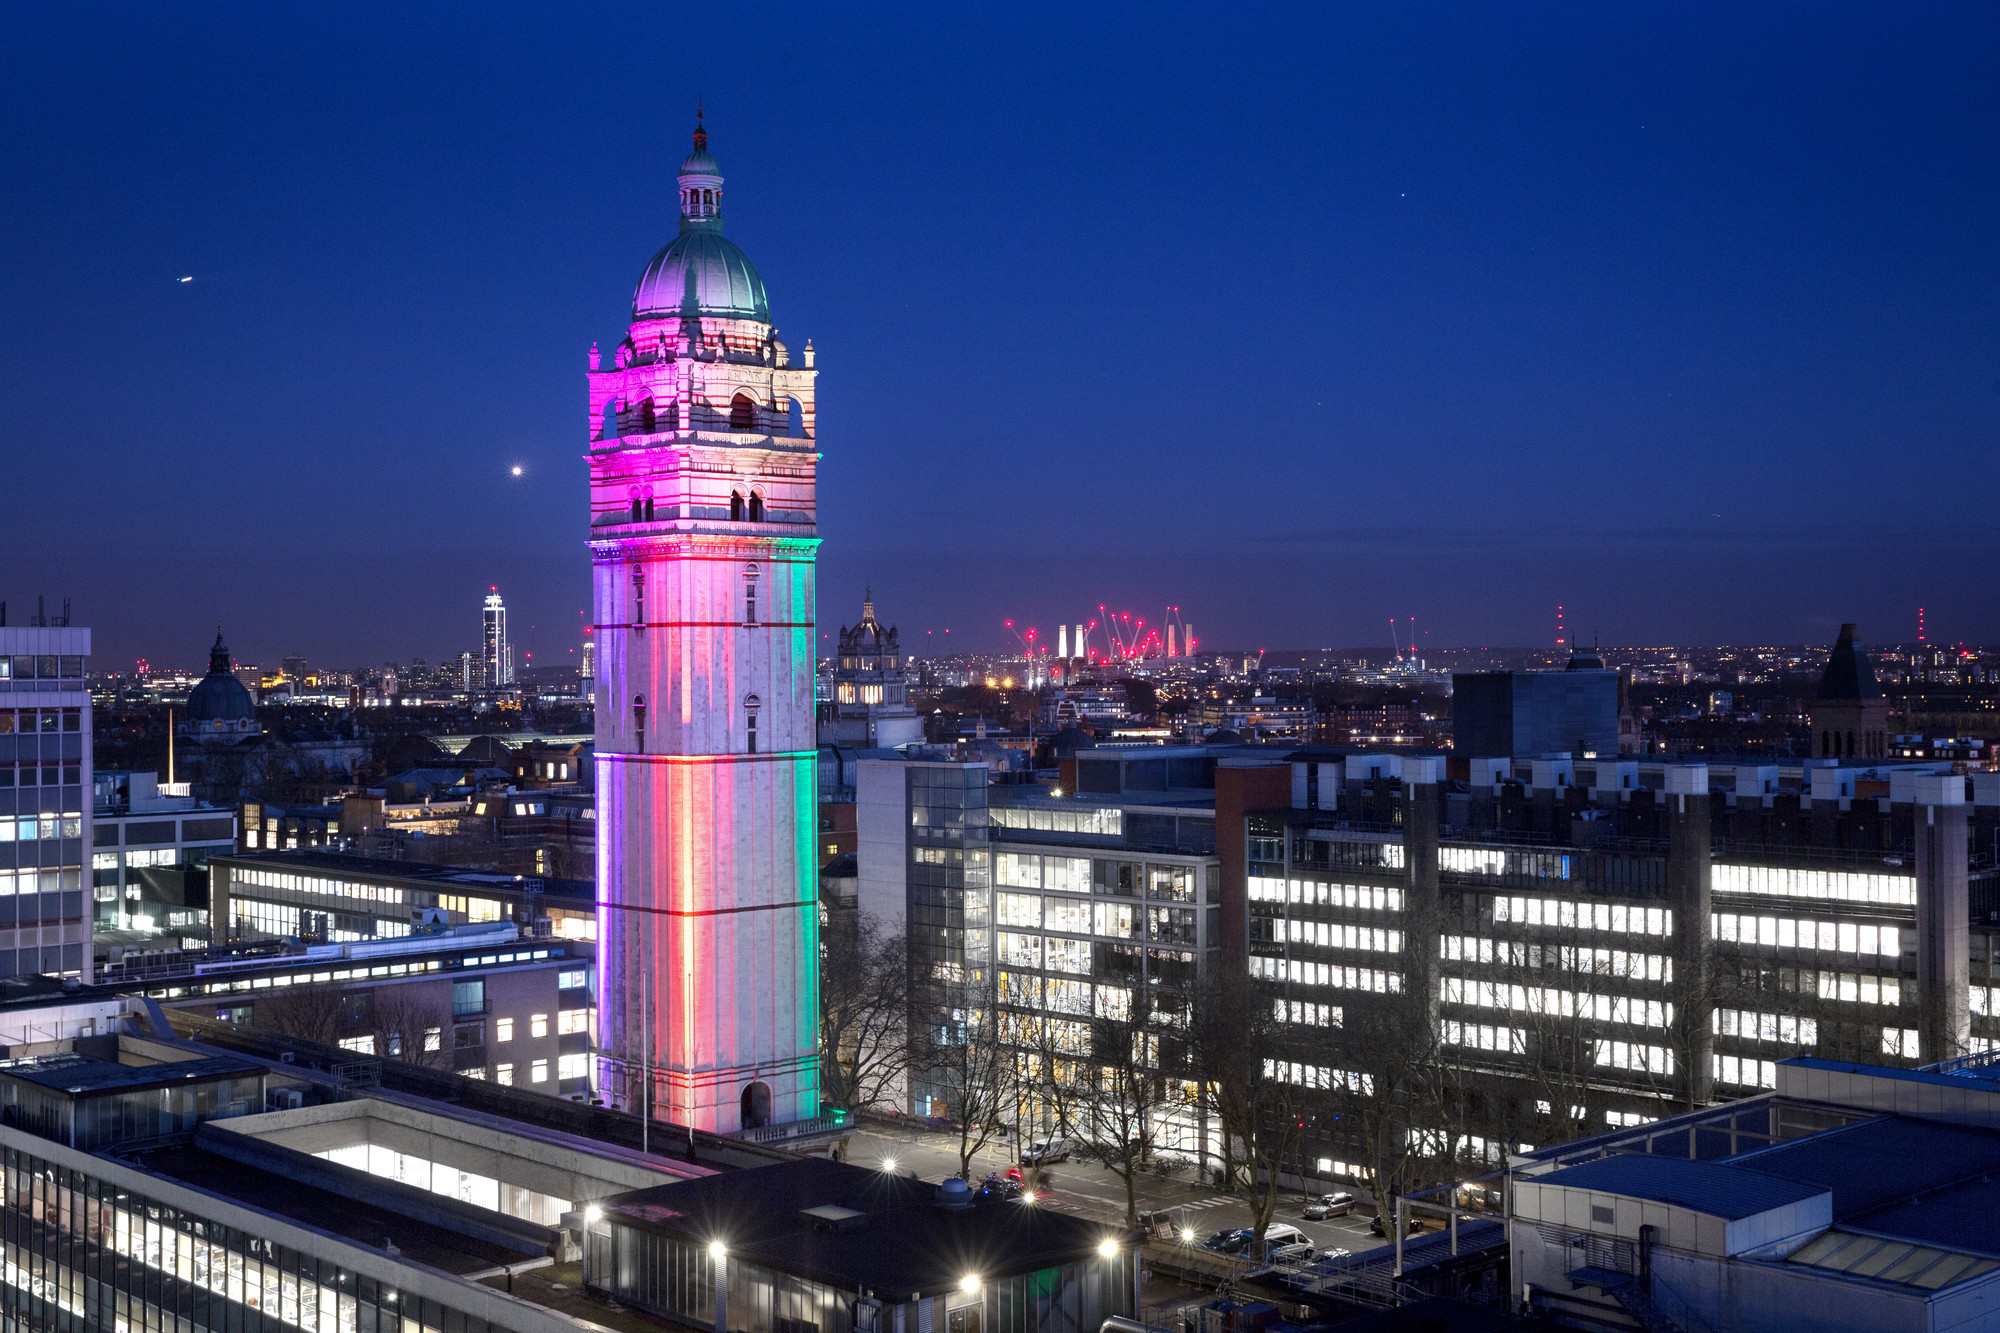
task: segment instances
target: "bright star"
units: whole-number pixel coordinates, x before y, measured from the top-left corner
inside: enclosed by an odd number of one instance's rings
[[[517,478],[523,474],[522,466],[516,465],[511,468],[511,474]]]

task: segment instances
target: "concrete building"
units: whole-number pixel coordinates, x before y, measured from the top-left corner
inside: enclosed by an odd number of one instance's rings
[[[1981,1329],[2000,1323],[2000,1256],[1992,1219],[2000,1213],[2000,1070],[1984,1057],[1916,1070],[1799,1057],[1779,1062],[1775,1089],[1756,1097],[1520,1156],[1509,1166],[1507,1256],[1518,1307],[1573,1327],[1622,1330],[1637,1326],[1774,1331],[1813,1327],[1876,1330]]]
[[[92,631],[80,627],[33,625],[25,627],[0,626],[0,977],[44,973],[88,980],[91,974],[92,912],[84,868],[92,845],[92,700],[84,679]]]
[[[1458,754],[1530,757],[1556,755],[1607,757],[1620,753],[1620,686],[1618,674],[1606,671],[1594,653],[1577,653],[1563,672],[1504,671],[1454,674],[1452,680],[1453,751]]]
[[[871,589],[864,599],[861,619],[854,627],[840,627],[826,705],[822,705],[818,733],[819,745],[896,749],[925,740],[923,722],[907,699],[906,659],[900,653],[898,632],[876,620]]]
[[[162,785],[156,772],[114,772],[95,773],[93,788],[92,882],[97,930],[134,932],[137,936],[190,934],[205,938],[207,917],[205,871],[209,856],[233,852],[237,838],[236,812],[214,807],[187,794],[186,784]]]
[[[631,325],[607,366],[591,352],[588,411],[597,656],[596,738],[604,1085],[623,1107],[647,1106],[678,1123],[718,1131],[808,1121],[819,1115],[813,695],[817,444],[812,346],[798,366],[772,326],[768,296],[754,265],[722,232],[722,175],[701,128],[679,174],[679,233],[646,267],[635,293]]]
[[[595,896],[590,881],[492,873],[442,866],[301,850],[293,852],[212,856],[209,864],[211,931],[217,945],[286,938],[338,944],[407,937],[421,929],[511,921],[560,939],[594,941],[598,935]]]

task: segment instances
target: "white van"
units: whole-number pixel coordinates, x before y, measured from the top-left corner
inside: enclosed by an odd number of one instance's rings
[[[1071,1153],[1071,1144],[1067,1138],[1056,1137],[1033,1141],[1024,1147],[1020,1158],[1022,1165],[1035,1166],[1067,1161]]]

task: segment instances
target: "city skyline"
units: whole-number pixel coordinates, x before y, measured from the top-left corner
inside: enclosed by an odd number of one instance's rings
[[[811,335],[837,378],[820,630],[832,633],[866,584],[905,632],[949,625],[973,650],[1005,647],[1002,621],[1067,586],[1049,621],[1096,603],[1185,606],[1211,645],[1370,643],[1413,613],[1444,643],[1539,643],[1556,601],[1612,642],[1826,642],[1850,619],[1873,641],[1907,640],[1919,604],[1942,639],[2000,638],[1975,573],[2000,550],[1982,506],[2000,400],[1990,239],[1993,14],[1967,7],[1891,17],[1854,5],[1821,12],[1808,33],[1774,13],[1271,12],[1224,27],[1187,20],[1134,29],[1088,11],[1018,26],[977,16],[837,17],[799,11],[767,32],[711,18],[715,41],[757,41],[780,76],[757,99],[653,58],[667,20],[623,11],[587,31],[514,10],[475,30],[418,15],[344,22],[282,13],[140,16],[108,33],[56,12],[24,19],[7,56],[10,267],[5,367],[19,503],[0,547],[13,598],[70,596],[99,634],[99,661],[200,654],[200,627],[224,619],[245,657],[377,660],[460,651],[467,593],[497,583],[542,646],[578,644],[588,557],[566,524],[581,499],[571,440],[588,346],[615,342],[625,287],[672,211],[671,172],[699,96],[735,148],[734,198],[767,279],[801,293],[783,332]]]

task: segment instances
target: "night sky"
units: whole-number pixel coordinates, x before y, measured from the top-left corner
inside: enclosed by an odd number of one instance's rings
[[[1991,5],[1394,5],[1295,6],[824,6],[12,6],[0,32],[0,595],[19,624],[37,592],[72,597],[105,665],[199,663],[218,619],[244,662],[300,653],[329,666],[451,656],[477,643],[479,597],[497,583],[537,661],[567,660],[587,607],[584,356],[621,338],[636,276],[674,232],[674,179],[700,97],[727,181],[726,228],[761,268],[783,337],[819,349],[823,629],[854,620],[865,582],[906,639],[1000,648],[1005,617],[1035,624],[1178,604],[1211,647],[1386,645],[1390,616],[1416,615],[1434,645],[1548,643],[1556,604],[1608,644],[1828,641],[1843,619],[1874,640],[1910,639],[1922,604],[1934,639],[1998,640],[1995,434],[2000,432],[2000,11]]]

